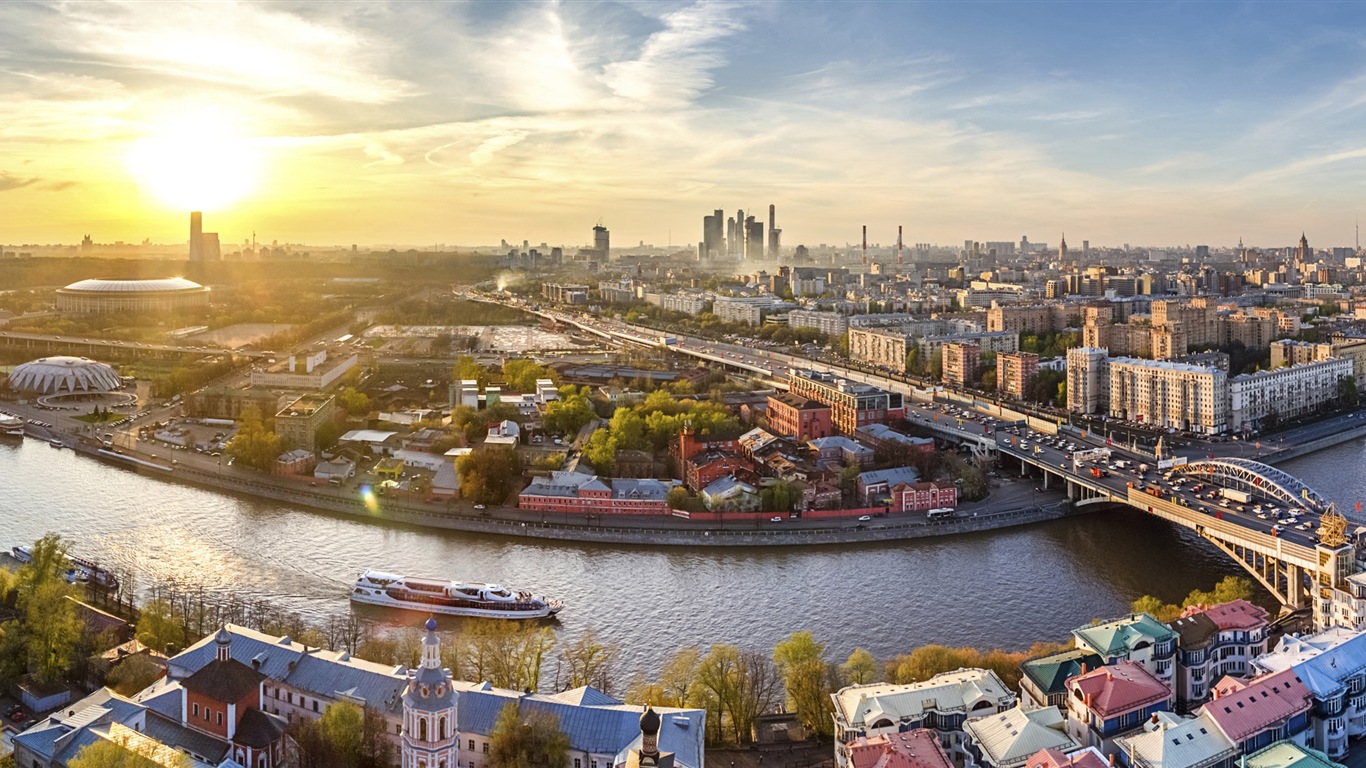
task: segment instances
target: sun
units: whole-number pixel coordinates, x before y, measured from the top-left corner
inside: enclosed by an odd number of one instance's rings
[[[258,144],[234,131],[230,124],[207,117],[193,117],[159,124],[145,137],[135,142],[128,151],[127,161],[132,175],[146,189],[167,205],[182,210],[219,210],[241,199],[252,191],[257,181],[261,158]]]

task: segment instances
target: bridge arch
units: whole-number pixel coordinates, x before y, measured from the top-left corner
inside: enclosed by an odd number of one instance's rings
[[[1297,478],[1270,465],[1244,458],[1226,457],[1222,458],[1192,461],[1175,469],[1183,474],[1208,478],[1224,486],[1270,498],[1308,511],[1321,513],[1329,509],[1330,502]]]

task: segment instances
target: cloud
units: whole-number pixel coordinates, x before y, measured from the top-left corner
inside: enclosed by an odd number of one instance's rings
[[[11,175],[0,171],[0,192],[20,189],[38,183],[41,179],[34,177],[23,178]]]
[[[744,30],[745,24],[739,8],[730,4],[716,3],[700,3],[660,17],[664,28],[650,35],[641,46],[639,54],[635,59],[610,63],[604,67],[601,79],[615,97],[610,103],[621,108],[678,108],[686,105],[713,85],[712,72],[727,61],[718,44],[724,39]]]
[[[400,165],[404,163],[403,157],[392,152],[379,142],[371,140],[366,142],[363,148],[363,152],[366,157],[371,159],[371,162],[365,164],[365,168],[380,165]]]

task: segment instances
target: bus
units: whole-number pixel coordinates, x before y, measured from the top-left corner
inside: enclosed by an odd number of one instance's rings
[[[943,519],[952,517],[954,514],[954,508],[936,508],[934,509],[930,509],[927,513],[927,519],[932,520]]]

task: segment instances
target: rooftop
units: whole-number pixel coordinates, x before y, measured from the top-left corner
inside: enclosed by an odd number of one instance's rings
[[[1199,711],[1209,717],[1231,741],[1240,742],[1297,714],[1308,711],[1312,704],[1312,695],[1292,669],[1255,680],[1245,688],[1214,699],[1204,705]]]
[[[953,764],[939,743],[937,734],[933,730],[921,728],[895,734],[885,734],[869,738],[860,737],[845,747],[851,768],[953,768]]]
[[[1082,673],[1084,669],[1089,670],[1101,667],[1104,663],[1100,656],[1087,651],[1073,649],[1065,652],[1026,661],[1021,664],[1022,673],[1040,690],[1046,695],[1065,691],[1067,679]]]
[[[1171,698],[1172,694],[1167,685],[1138,663],[1126,661],[1114,665],[1102,667],[1071,679],[1067,683],[1069,691],[1075,691],[1087,698],[1087,706],[1104,718],[1114,717]]]
[[[1119,744],[1136,768],[1189,768],[1232,758],[1237,754],[1237,748],[1206,715],[1188,719],[1164,712],[1156,715],[1156,722],[1150,721],[1144,725],[1141,733],[1119,739]]]
[[[1275,743],[1259,751],[1247,756],[1243,762],[1242,768],[1346,768],[1342,764],[1332,761],[1324,753],[1298,745],[1294,742],[1286,740]]]
[[[1138,613],[1119,619],[1073,630],[1079,645],[1089,648],[1106,657],[1127,653],[1142,643],[1154,643],[1175,638],[1175,632],[1147,613]]]
[[[878,683],[845,687],[833,695],[837,716],[852,727],[884,727],[876,724],[885,720],[889,724],[916,721],[929,712],[964,712],[1012,706],[1016,697],[993,671],[981,669],[961,669],[939,674],[928,680],[911,684]]]
[[[1023,765],[1031,756],[1044,749],[1066,751],[1078,749],[1080,745],[1066,733],[1064,717],[1057,707],[1047,706],[1029,712],[1018,706],[997,714],[967,721],[963,727],[983,752],[988,764],[996,768],[1012,768]]]

